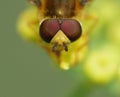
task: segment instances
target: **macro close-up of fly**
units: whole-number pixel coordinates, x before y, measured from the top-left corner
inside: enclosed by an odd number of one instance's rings
[[[0,33],[0,85],[0,97],[65,97],[120,97],[120,10],[120,0],[1,0],[0,7],[1,12],[0,17],[0,26],[1,24]]]
[[[31,4],[31,8],[30,8],[26,10],[20,15],[18,23],[18,29],[21,35],[28,40],[32,41],[39,45],[48,52],[48,53],[57,64],[63,69],[67,70],[71,67],[79,63],[84,57],[87,50],[87,47],[89,35],[92,31],[91,31],[95,25],[96,23],[96,18],[94,15],[90,14],[89,15],[86,11],[90,5],[90,3],[93,1],[91,0],[29,0],[27,1]]]

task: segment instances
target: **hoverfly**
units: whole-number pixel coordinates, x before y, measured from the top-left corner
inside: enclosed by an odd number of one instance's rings
[[[92,0],[27,0],[32,4],[33,4],[32,8],[27,10],[21,15],[19,20],[18,23],[18,28],[21,33],[24,37],[29,39],[33,41],[33,40],[48,52],[53,59],[58,63],[61,68],[68,70],[68,69],[76,64],[80,61],[81,61],[84,55],[85,55],[88,39],[88,32],[89,34],[91,28],[94,26],[95,22],[92,23],[88,30],[89,31],[85,31],[82,26],[82,20],[87,19],[87,20],[91,19],[94,20],[93,16],[89,16],[84,14],[84,12],[86,5]]]

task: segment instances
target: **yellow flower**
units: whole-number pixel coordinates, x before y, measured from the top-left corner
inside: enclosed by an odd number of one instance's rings
[[[37,8],[33,7],[31,8],[30,8],[24,11],[19,17],[17,24],[17,29],[20,35],[25,39],[29,40],[30,41],[34,41],[32,42],[36,41],[34,42],[38,41],[39,37],[38,36],[38,28],[39,24],[37,14]],[[34,21],[34,25],[32,24]]]
[[[118,77],[120,83],[120,63],[119,65],[118,72]]]
[[[110,40],[112,40],[113,43],[115,43],[120,46],[120,23],[118,19],[117,21],[115,21],[112,23],[111,24],[108,29],[108,33],[107,33]]]
[[[117,73],[118,59],[118,55],[117,55],[118,53],[116,49],[113,49],[115,48],[111,46],[107,46],[103,48],[102,49],[91,52],[87,60],[85,65],[84,66],[85,73],[86,73],[93,82],[100,83],[107,83],[113,79],[113,78]]]
[[[96,0],[92,9],[93,10],[97,13],[95,14],[98,14],[100,20],[101,19],[103,21],[107,21],[108,23],[112,21],[112,23],[115,19],[115,16],[118,15],[118,11],[119,7],[117,5],[116,7],[116,2],[112,1],[110,2],[109,0],[105,0],[103,1],[104,3],[103,2],[101,7],[99,4],[100,3],[102,3]],[[107,5],[107,6],[106,7],[106,5]],[[98,8],[98,6],[99,6],[99,7]]]

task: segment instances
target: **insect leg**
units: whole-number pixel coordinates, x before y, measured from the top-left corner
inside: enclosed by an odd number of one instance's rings
[[[81,0],[80,3],[81,6],[85,6],[85,5],[87,2],[87,0]]]
[[[41,0],[28,0],[28,2],[30,2],[32,4],[36,5],[38,7],[42,6],[41,5]]]
[[[89,1],[92,1],[90,0],[80,0],[80,4],[81,6],[85,6]]]

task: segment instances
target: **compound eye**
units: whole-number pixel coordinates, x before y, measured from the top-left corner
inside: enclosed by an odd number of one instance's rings
[[[71,41],[72,42],[76,40],[80,37],[82,33],[82,29],[81,24],[77,21],[73,19],[63,19],[61,26],[61,29],[64,33]]]
[[[60,29],[58,21],[55,19],[47,19],[43,21],[40,26],[39,31],[41,32],[39,32],[42,39],[47,42],[49,43],[54,36],[58,31]]]

